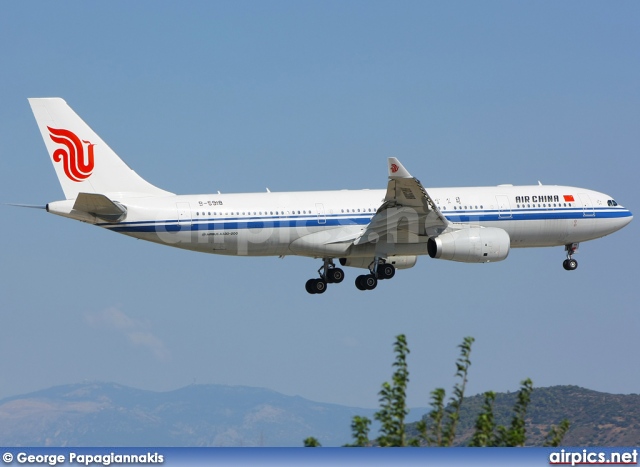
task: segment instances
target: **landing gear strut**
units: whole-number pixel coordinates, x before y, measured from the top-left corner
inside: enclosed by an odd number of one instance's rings
[[[569,271],[574,270],[578,267],[578,263],[572,256],[578,251],[579,243],[574,243],[565,245],[565,250],[567,253],[567,259],[564,260],[563,265],[564,269]]]
[[[306,291],[311,294],[321,294],[325,292],[328,284],[331,283],[340,283],[344,278],[344,273],[342,269],[335,267],[332,258],[323,258],[323,266],[318,271],[320,278],[318,279],[313,278],[308,280],[305,285]]]
[[[379,280],[391,279],[395,274],[395,268],[392,264],[386,263],[383,259],[376,257],[373,262],[369,265],[370,274],[357,276],[355,282],[356,287],[360,290],[372,290],[376,288]]]

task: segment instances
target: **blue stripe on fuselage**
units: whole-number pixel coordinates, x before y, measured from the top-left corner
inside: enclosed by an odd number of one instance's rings
[[[168,232],[176,231],[201,230],[232,230],[278,228],[313,227],[360,225],[368,225],[372,217],[327,217],[326,219],[292,218],[250,218],[242,219],[236,218],[196,220],[189,222],[180,223],[176,220],[148,222],[148,221],[124,223],[113,226],[106,224],[100,224],[116,232],[155,232],[159,230],[164,230]]]
[[[299,217],[254,217],[240,218],[236,217],[197,219],[181,223],[176,219],[153,221],[146,221],[124,222],[116,225],[104,223],[98,224],[116,232],[126,233],[166,231],[170,232],[194,230],[231,230],[277,228],[314,227],[358,225],[369,225],[372,216],[361,216],[349,217],[342,215],[328,215],[324,218],[303,216]],[[519,209],[508,211],[444,211],[443,213],[448,220],[456,223],[502,221],[551,220],[623,218],[632,216],[631,212],[625,209],[597,208],[585,210],[581,208],[572,209]]]

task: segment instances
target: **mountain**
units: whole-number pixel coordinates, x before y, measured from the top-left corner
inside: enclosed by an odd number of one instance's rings
[[[340,446],[352,441],[350,426],[354,414],[373,419],[374,410],[314,402],[297,396],[288,396],[266,389],[238,386],[210,385],[191,385],[174,391],[164,392],[145,391],[110,383],[87,383],[61,386],[0,400],[0,446],[301,446],[305,437],[314,436],[325,446]],[[640,395],[611,395],[570,385],[533,389],[527,415],[527,444],[541,445],[550,426],[566,418],[572,423],[563,444],[574,446],[631,446],[640,444]],[[475,420],[483,402],[483,395],[478,395],[464,399],[456,439],[457,445],[465,445],[473,433]],[[497,424],[509,426],[516,393],[500,393],[496,395],[494,410]],[[370,437],[374,439],[378,435],[377,427],[372,427]],[[426,413],[428,409],[415,409],[412,413]],[[408,433],[416,426],[408,424]]]
[[[541,446],[552,425],[558,426],[563,419],[569,420],[570,428],[563,440],[564,446],[635,446],[640,444],[640,394],[617,395],[598,392],[574,386],[554,386],[546,388],[535,388],[531,395],[531,400],[527,410],[526,423],[527,445]],[[456,445],[463,446],[468,443],[474,432],[475,421],[484,401],[484,395],[477,395],[472,397],[465,398],[461,409],[457,432]],[[494,405],[494,416],[497,425],[509,426],[513,415],[512,410],[516,400],[517,393],[497,393]],[[415,436],[417,432],[414,424],[409,424],[408,432]]]
[[[339,446],[351,440],[350,423],[354,415],[372,416],[373,410],[313,402],[300,397],[286,396],[270,390],[249,387],[214,385],[193,385],[169,392],[144,391],[110,383],[90,383],[60,386],[24,395],[0,400],[0,445],[7,446],[302,446],[304,438],[315,436],[326,446]]]

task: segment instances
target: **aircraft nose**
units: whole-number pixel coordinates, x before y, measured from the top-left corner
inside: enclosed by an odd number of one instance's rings
[[[633,217],[631,211],[627,210],[624,211],[629,215],[627,215],[618,219],[618,229],[620,229],[624,227],[630,223],[632,221]]]

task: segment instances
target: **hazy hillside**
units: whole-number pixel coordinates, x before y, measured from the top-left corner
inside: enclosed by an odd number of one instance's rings
[[[556,386],[547,388],[537,388],[533,390],[527,414],[527,442],[532,445],[542,445],[551,425],[558,425],[564,418],[569,419],[571,426],[562,444],[573,446],[635,446],[640,444],[640,395],[617,395],[598,392],[574,386]],[[475,421],[484,401],[484,395],[478,395],[465,399],[462,407],[456,444],[465,445],[473,434]],[[494,412],[497,425],[509,426],[512,416],[512,409],[516,399],[516,393],[497,393],[495,402]]]
[[[326,446],[341,445],[350,440],[350,420],[356,414],[371,416],[373,411],[313,402],[299,397],[286,396],[266,389],[236,386],[206,385],[193,385],[177,390],[163,393],[139,390],[109,383],[93,383],[62,386],[0,401],[0,445],[7,446],[274,446],[302,446],[303,439],[312,435],[318,437]]]
[[[7,446],[301,446],[304,438],[314,436],[325,446],[340,446],[351,441],[350,423],[354,414],[373,418],[373,410],[313,402],[300,397],[286,396],[270,390],[240,386],[194,385],[168,392],[145,391],[107,383],[89,383],[63,386],[0,400],[0,445]],[[540,444],[550,426],[567,417],[572,424],[563,444],[577,446],[607,445],[612,446],[630,446],[640,444],[640,395],[615,395],[596,392],[574,386],[558,386],[534,389],[528,413],[527,436],[532,445]],[[480,395],[464,399],[457,441],[464,445],[472,434],[474,422],[484,397]],[[497,424],[509,425],[515,393],[496,395],[495,411]],[[377,437],[377,429],[372,429],[371,438]],[[426,413],[425,409],[411,413]]]

